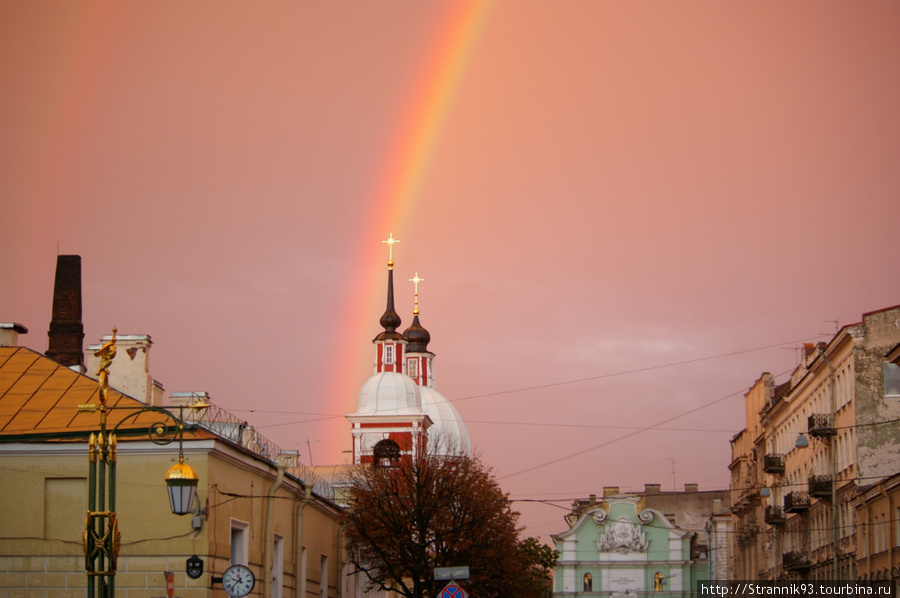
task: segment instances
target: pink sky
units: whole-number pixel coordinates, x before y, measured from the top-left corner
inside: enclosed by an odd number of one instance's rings
[[[438,390],[456,403],[475,445],[514,500],[552,500],[562,507],[609,484],[640,491],[645,483],[728,487],[729,438],[742,428],[742,392],[766,370],[784,377],[795,366],[798,342],[829,339],[839,325],[859,322],[862,313],[900,303],[896,250],[900,203],[900,4],[894,2],[512,2],[394,2],[200,3],[0,2],[0,320],[27,325],[26,347],[46,351],[56,253],[82,255],[86,343],[110,332],[152,335],[151,372],[169,392],[201,390],[283,447],[319,464],[343,462],[358,390],[371,372],[372,345],[385,299],[385,237],[394,233],[397,306],[406,326],[411,322],[413,273],[419,272],[421,322],[432,334]],[[560,508],[518,501],[529,535],[546,537],[565,529]]]

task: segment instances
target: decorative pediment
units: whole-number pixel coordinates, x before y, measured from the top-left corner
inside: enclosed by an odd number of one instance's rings
[[[641,529],[641,526],[637,525],[628,517],[622,516],[614,522],[607,524],[605,531],[597,543],[598,551],[603,552],[616,552],[624,554],[637,552],[641,553],[647,551],[649,543]]]

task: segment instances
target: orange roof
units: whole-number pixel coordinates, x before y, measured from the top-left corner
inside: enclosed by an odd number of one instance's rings
[[[62,437],[83,437],[99,429],[101,415],[97,412],[80,412],[78,405],[89,404],[99,405],[98,382],[57,363],[41,354],[23,347],[0,347],[0,441],[9,436],[32,435],[46,439],[58,435]],[[148,430],[155,422],[174,424],[163,414],[151,411],[139,412],[145,404],[110,388],[108,399],[107,429],[111,430],[119,424],[119,430]]]

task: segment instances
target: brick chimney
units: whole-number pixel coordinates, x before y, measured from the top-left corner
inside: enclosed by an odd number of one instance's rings
[[[85,372],[83,350],[84,331],[82,317],[81,272],[81,258],[77,255],[59,255],[57,261],[51,320],[48,334],[49,340],[46,356],[64,366]]]

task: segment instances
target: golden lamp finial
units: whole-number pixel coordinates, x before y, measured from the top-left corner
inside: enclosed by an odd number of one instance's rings
[[[424,279],[419,277],[417,271],[413,278],[409,279],[409,281],[414,283],[414,307],[413,314],[417,316],[419,312],[418,303],[418,283],[424,281]]]
[[[108,396],[109,388],[108,380],[109,374],[109,368],[116,355],[116,338],[117,328],[113,326],[111,339],[107,342],[98,350],[93,355],[100,358],[100,364],[97,372],[99,385],[99,395],[101,404],[105,405]]]
[[[390,270],[393,268],[393,264],[392,253],[393,245],[400,242],[399,240],[393,238],[392,233],[390,233],[388,239],[381,242],[388,245],[389,249],[389,259],[387,263]]]

